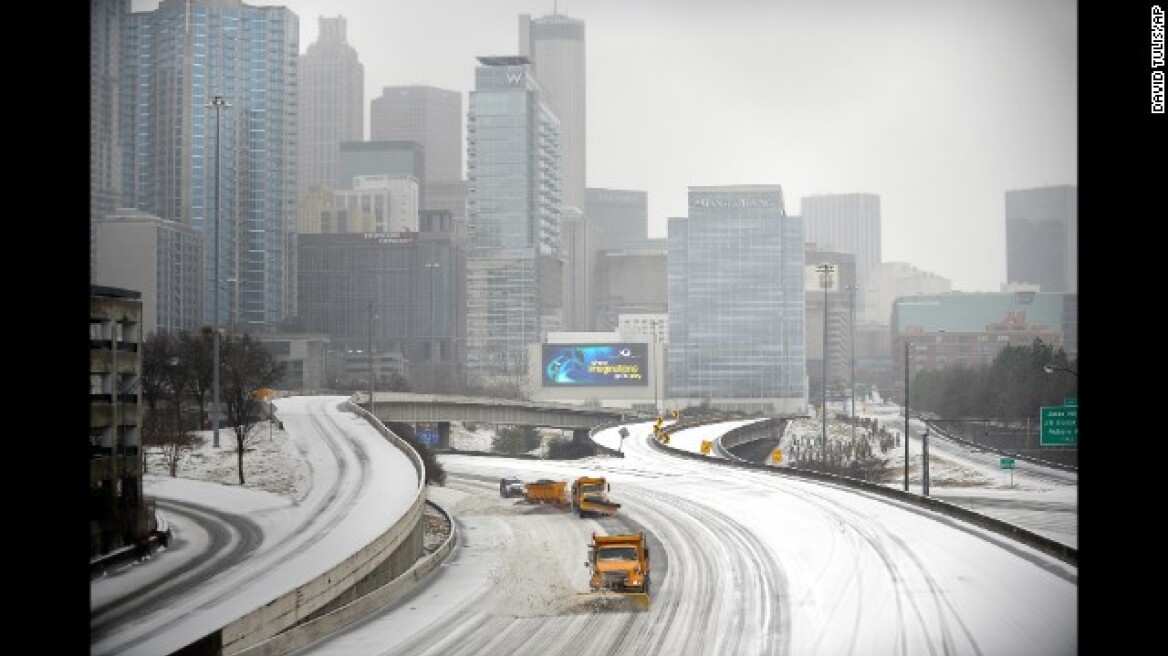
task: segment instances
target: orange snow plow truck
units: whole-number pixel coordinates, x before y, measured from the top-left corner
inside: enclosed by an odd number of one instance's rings
[[[650,583],[650,552],[644,533],[613,535],[598,535],[594,532],[588,550],[588,561],[586,565],[591,571],[589,584],[591,592],[605,594],[616,593],[634,609],[647,609],[649,605]]]
[[[590,516],[609,516],[617,514],[621,504],[612,501],[608,495],[611,486],[604,477],[580,477],[573,482],[571,488],[571,501],[572,509],[582,518]]]

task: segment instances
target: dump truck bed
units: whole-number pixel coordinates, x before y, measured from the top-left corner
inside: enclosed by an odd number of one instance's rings
[[[530,502],[558,504],[565,504],[568,502],[566,493],[567,481],[541,480],[525,484],[525,500]]]

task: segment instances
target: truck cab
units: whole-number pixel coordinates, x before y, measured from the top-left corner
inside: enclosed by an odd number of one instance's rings
[[[598,535],[593,532],[586,565],[591,569],[590,588],[593,592],[602,591],[644,595],[646,603],[650,589],[650,560],[649,549],[643,532],[634,534],[614,535]]]
[[[608,494],[611,488],[605,477],[592,477],[584,476],[576,479],[572,484],[570,494],[572,509],[582,518],[589,516],[611,516],[617,513],[621,504],[612,501]]]

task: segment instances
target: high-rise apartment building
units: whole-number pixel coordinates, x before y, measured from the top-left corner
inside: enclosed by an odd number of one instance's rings
[[[562,329],[561,168],[559,122],[532,72],[529,60],[522,56],[479,57],[474,90],[470,91],[468,118],[467,201],[468,260],[467,265],[467,373],[480,378],[526,374],[526,345],[539,342],[548,332]]]
[[[804,238],[801,220],[786,215],[781,187],[777,185],[690,186],[688,200],[689,216],[668,219],[668,296],[669,334],[667,403],[679,408],[707,403],[712,407],[766,412],[799,413],[807,410],[807,392],[804,329]]]
[[[298,92],[299,114],[299,179],[297,200],[302,205],[309,190],[315,186],[334,186],[339,173],[340,147],[341,142],[364,140],[364,68],[355,50],[346,40],[346,19],[342,17],[329,18],[321,16],[319,20],[318,40],[307,47],[306,53],[299,57],[299,85]]]
[[[457,91],[422,85],[384,87],[381,95],[370,102],[370,139],[374,141],[412,141],[422,145],[425,156],[425,169],[421,178],[428,184],[463,180],[463,163],[462,124],[463,118],[462,95]]]
[[[90,199],[89,254],[91,279],[94,272],[96,225],[100,218],[114,212],[118,206],[121,189],[122,163],[119,124],[121,56],[121,35],[123,23],[130,12],[131,0],[91,0],[90,5],[90,161]]]
[[[1005,197],[1007,283],[1036,283],[1042,292],[1058,293],[1077,292],[1077,185],[1063,185],[1006,191]]]
[[[237,0],[165,0],[154,10],[129,14],[123,33],[120,122],[124,161],[122,205],[192,226],[204,239],[202,323],[232,326],[257,332],[280,323],[295,312],[294,242],[297,213],[297,75],[299,27],[297,16],[284,6],[249,6]]]
[[[874,267],[881,263],[881,224],[880,199],[878,195],[866,193],[847,193],[809,196],[801,198],[801,210],[807,242],[813,242],[818,250],[855,254],[857,298],[865,299],[869,274]],[[864,312],[864,304],[860,303],[857,321],[877,321],[877,317],[867,317]]]
[[[527,13],[519,16],[519,53],[530,58],[533,73],[546,92],[546,100],[559,120],[561,147],[563,162],[563,205],[584,209],[586,182],[586,55],[585,22],[557,13],[532,20]]]

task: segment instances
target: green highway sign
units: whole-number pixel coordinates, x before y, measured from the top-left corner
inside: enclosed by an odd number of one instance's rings
[[[1015,468],[1015,462],[1014,458],[1008,457],[1000,457],[1000,468],[1004,470],[1007,469],[1011,469],[1011,470]]]
[[[1060,406],[1040,407],[1040,446],[1077,445],[1078,435],[1077,414],[1078,408],[1077,404]]]
[[[1064,406],[1076,406],[1078,405],[1077,401],[1077,397],[1064,397]]]

